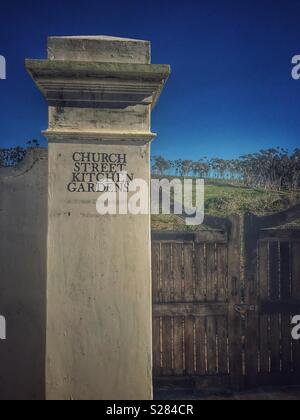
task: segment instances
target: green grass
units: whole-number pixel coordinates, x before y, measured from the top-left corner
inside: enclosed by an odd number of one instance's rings
[[[260,216],[275,213],[289,208],[300,201],[300,192],[295,193],[285,192],[267,191],[263,189],[253,189],[245,187],[242,183],[236,181],[220,180],[207,180],[205,183],[205,210],[206,214],[223,217],[233,214],[242,214],[246,212],[250,212]],[[175,216],[168,216],[160,215],[158,216],[152,216],[152,228],[155,230],[182,230],[186,228],[184,222]]]

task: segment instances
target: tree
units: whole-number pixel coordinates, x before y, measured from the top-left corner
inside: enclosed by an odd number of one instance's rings
[[[154,173],[154,174],[158,175],[162,175],[161,176],[166,174],[168,170],[170,170],[172,166],[170,161],[169,161],[165,159],[161,156],[154,156],[152,159],[152,169]]]

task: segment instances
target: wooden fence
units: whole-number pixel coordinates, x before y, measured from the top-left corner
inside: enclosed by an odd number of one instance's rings
[[[198,387],[229,388],[238,389],[265,384],[270,385],[300,383],[300,343],[291,339],[291,317],[300,314],[300,229],[270,229],[300,217],[300,205],[293,209],[268,218],[259,218],[253,215],[246,215],[243,222],[237,215],[227,219],[207,217],[205,223],[209,230],[196,233],[153,233],[152,252],[153,282],[153,349],[155,382],[189,382]]]

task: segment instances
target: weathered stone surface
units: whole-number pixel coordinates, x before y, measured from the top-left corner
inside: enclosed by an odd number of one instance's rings
[[[48,41],[48,58],[51,60],[67,60],[96,61],[114,63],[125,63],[150,64],[151,59],[150,42],[106,36],[76,36],[74,37],[50,37]]]
[[[7,323],[7,340],[0,342],[0,400],[37,400],[45,398],[45,359],[46,337],[46,266],[47,244],[47,202],[48,168],[47,149],[31,150],[23,162],[14,168],[0,168],[0,301],[1,315],[5,316]]]

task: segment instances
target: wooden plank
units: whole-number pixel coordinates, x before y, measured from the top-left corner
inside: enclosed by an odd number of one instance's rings
[[[292,274],[291,270],[292,266],[292,246],[291,242],[280,242],[280,278],[281,296],[281,300],[291,303],[292,295]],[[284,374],[292,373],[292,350],[291,327],[291,314],[290,310],[288,311],[281,311],[281,369]]]
[[[156,377],[160,376],[161,372],[161,342],[160,337],[161,339],[160,322],[160,318],[154,316],[153,321],[153,375]]]
[[[154,387],[160,387],[166,389],[183,389],[191,392],[196,391],[204,391],[202,390],[214,391],[218,390],[227,392],[230,387],[230,379],[228,375],[213,375],[209,376],[207,375],[205,376],[186,376],[176,377],[172,376],[166,377],[155,378],[154,383]]]
[[[164,376],[173,374],[172,365],[172,318],[168,317],[162,319],[162,369],[161,371]]]
[[[184,334],[185,356],[185,370],[187,375],[194,375],[195,373],[195,363],[194,342],[195,344],[194,337],[194,317],[187,317],[185,318],[184,327]]]
[[[270,316],[270,369],[271,373],[275,373],[280,372],[280,366],[281,368],[280,361],[281,349],[280,345],[281,341],[281,334],[280,315],[278,314],[273,314],[271,315]]]
[[[260,299],[267,300],[269,297],[269,243],[267,242],[261,242],[259,245],[259,293]]]
[[[300,304],[300,300],[296,301],[292,300],[287,300],[289,301],[262,301],[259,308],[261,314],[273,314],[286,313],[284,314],[295,312],[299,312]]]
[[[200,317],[211,316],[226,316],[228,312],[228,308],[227,304],[221,303],[167,303],[165,304],[154,304],[153,309],[153,315],[156,316],[166,317],[168,316],[172,317],[177,316],[196,316]]]
[[[208,244],[207,246],[206,244],[207,266],[207,301],[212,302],[218,301],[217,300],[217,288],[216,267],[216,261],[215,254],[216,248],[215,244]]]
[[[283,372],[279,372],[281,373],[269,373],[265,375],[260,375],[258,378],[258,385],[261,386],[270,386],[274,388],[274,384],[276,384],[276,386],[289,386],[294,385],[299,386],[299,376],[298,376],[294,373],[283,374]]]
[[[224,244],[228,242],[228,240],[227,233],[223,231],[200,231],[195,234],[195,242],[210,243],[215,243]]]
[[[228,268],[227,249],[227,245],[223,245],[217,244],[216,247],[216,256],[217,274],[216,272],[217,277],[216,284],[217,284],[216,299],[218,302],[222,302],[227,301],[228,297]]]
[[[259,293],[260,299],[269,299],[269,243],[265,241],[259,243]],[[260,373],[269,373],[270,369],[270,362],[269,339],[269,315],[264,315],[262,313],[259,319],[260,327],[260,342],[259,346],[260,366]]]
[[[213,375],[217,374],[217,349],[216,345],[217,341],[217,337],[216,318],[214,317],[207,317],[206,321],[206,325],[207,347],[207,356],[208,374]]]
[[[262,228],[272,228],[278,226],[283,226],[296,220],[300,218],[300,204],[298,204],[293,207],[289,209],[279,213],[270,216],[266,216],[258,218],[260,224]]]
[[[172,300],[173,287],[172,276],[172,267],[171,263],[172,259],[172,245],[169,243],[162,243],[161,246],[161,302],[171,302]]]
[[[270,360],[269,339],[269,315],[261,315],[260,318],[260,346],[259,350],[260,356],[260,366],[259,370],[260,374],[268,374],[270,371]]]
[[[258,296],[259,292],[258,287],[259,281],[258,261],[259,255],[258,242],[260,225],[259,227],[259,218],[252,214],[246,214],[244,221],[244,235],[245,257],[245,303],[250,306],[257,308]],[[257,380],[259,369],[259,361],[258,357],[259,353],[259,327],[260,323],[258,309],[254,311],[248,311],[246,315],[245,346],[245,368],[246,376],[245,378],[246,386],[253,389],[257,384]]]
[[[173,298],[174,302],[181,302],[183,299],[184,290],[183,289],[183,248],[181,243],[173,243],[172,246],[172,256],[173,272],[174,294]]]
[[[277,241],[269,244],[270,249],[269,252],[269,256],[270,286],[270,299],[273,301],[278,301],[280,298],[280,274],[279,267],[280,269],[279,260],[279,244]]]
[[[218,373],[221,374],[229,374],[229,370],[228,368],[229,364],[228,347],[228,332],[227,317],[218,317],[217,320],[217,327],[218,361]]]
[[[194,282],[194,249],[193,244],[184,244],[183,247],[183,258],[184,280],[184,300],[187,302],[191,302],[195,301]]]
[[[206,319],[203,317],[196,317],[195,320],[195,333],[196,355],[196,374],[199,375],[205,375],[207,370],[206,361],[207,350],[206,345],[206,327],[205,329]]]
[[[206,266],[205,246],[204,244],[195,244],[195,297],[196,301],[204,302],[206,300],[207,290]]]
[[[293,243],[292,250],[292,296],[294,300],[300,300],[300,243]],[[300,340],[293,340],[293,359],[294,369],[300,381]],[[299,309],[298,312],[292,315],[299,315]]]
[[[227,232],[221,231],[216,231],[211,230],[207,231],[200,231],[195,233],[187,232],[152,232],[152,242],[172,242],[177,243],[187,242],[194,243],[192,242],[201,243],[218,243],[223,244],[228,242]]]
[[[173,346],[174,356],[174,374],[177,375],[183,375],[184,373],[184,349],[183,344],[184,346],[183,327],[184,329],[183,321],[183,317],[174,317],[173,320],[173,326],[174,342]]]
[[[152,232],[152,242],[177,242],[177,241],[181,243],[184,242],[191,242],[191,243],[195,241],[195,233],[189,232],[154,232],[156,231]]]
[[[300,300],[300,244],[298,243],[293,243],[292,246],[292,295],[293,299],[298,300]]]
[[[152,289],[153,303],[159,303],[160,301],[160,244],[158,243],[152,243]]]
[[[291,325],[291,316],[288,312],[287,314],[283,314],[281,315],[282,319],[282,371],[284,374],[288,374],[292,372],[292,348]]]
[[[300,229],[296,229],[292,230],[288,229],[281,229],[279,230],[273,229],[271,230],[261,230],[260,233],[260,239],[266,240],[271,242],[272,241],[294,241],[300,241]]]
[[[230,381],[232,389],[237,390],[242,389],[244,384],[243,369],[242,346],[242,322],[241,317],[235,312],[235,305],[240,304],[241,302],[241,248],[241,222],[239,216],[232,216],[230,219],[231,227],[229,235],[228,252],[228,282],[229,306],[228,317],[229,329],[228,333],[229,337],[229,351],[230,373]]]
[[[291,296],[292,291],[291,276],[291,242],[281,242],[280,245],[280,276],[281,300],[287,300],[291,299],[292,295]]]

